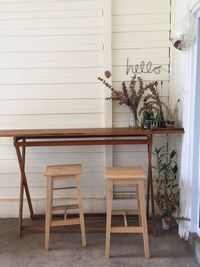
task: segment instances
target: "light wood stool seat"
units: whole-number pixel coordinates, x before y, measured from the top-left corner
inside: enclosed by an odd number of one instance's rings
[[[145,258],[150,258],[149,251],[149,246],[147,224],[145,206],[144,182],[144,180],[146,177],[144,172],[142,168],[138,167],[113,167],[111,168],[107,168],[106,172],[107,188],[107,208],[106,231],[106,236],[105,253],[106,257],[110,257],[110,239],[112,233],[139,233],[143,234],[144,250]],[[113,190],[113,186],[118,184],[128,185],[132,185],[136,186],[137,190],[138,204],[138,211],[134,212],[128,211],[112,211]],[[137,214],[139,217],[139,226],[128,226],[126,215],[130,215],[131,214]],[[112,215],[123,215],[124,219],[124,226],[112,226]]]
[[[81,230],[82,246],[84,247],[86,246],[85,225],[84,220],[83,205],[81,192],[80,185],[80,176],[82,172],[82,168],[81,164],[73,164],[71,165],[51,165],[47,166],[44,174],[47,178],[46,195],[46,208],[45,231],[45,250],[49,250],[50,227],[53,227],[73,225],[80,225]],[[53,191],[63,189],[73,189],[76,188],[77,190],[77,194],[78,204],[65,205],[53,206]],[[74,187],[68,187],[54,188],[54,182],[61,180],[71,180],[71,179],[76,181],[76,186]],[[71,209],[79,209],[79,218],[67,219],[67,211]],[[54,220],[52,215],[53,211],[58,211],[60,210],[64,211],[64,219]]]

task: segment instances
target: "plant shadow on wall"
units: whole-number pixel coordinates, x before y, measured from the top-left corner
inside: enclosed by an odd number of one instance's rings
[[[118,101],[119,105],[124,105],[128,106],[130,112],[129,127],[134,127],[136,128],[142,126],[147,129],[154,128],[160,128],[165,127],[165,121],[164,117],[163,106],[168,110],[167,106],[161,101],[158,91],[157,87],[159,82],[154,81],[144,84],[143,79],[135,74],[130,81],[128,85],[124,82],[122,82],[122,90],[117,90],[110,84],[104,79],[100,77],[98,78],[111,92],[111,96],[106,98],[106,100]]]
[[[170,152],[167,151],[167,146],[163,146],[158,149],[156,147],[154,153],[156,164],[153,168],[156,172],[154,176],[154,182],[156,186],[155,200],[159,210],[161,214],[163,227],[164,230],[168,230],[170,227],[172,215],[176,220],[188,220],[190,219],[178,216],[173,216],[173,214],[177,214],[177,212],[179,205],[179,201],[180,191],[178,182],[177,178],[178,170],[178,166],[176,160],[176,155],[177,153],[175,149]]]

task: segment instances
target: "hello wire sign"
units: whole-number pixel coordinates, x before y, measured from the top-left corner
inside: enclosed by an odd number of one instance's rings
[[[135,64],[129,64],[129,58],[127,58],[126,73],[128,76],[130,72],[133,74],[140,74],[144,73],[145,74],[150,73],[148,74],[154,73],[158,75],[161,73],[161,69],[162,67],[161,65],[159,66],[154,67],[152,62],[150,61],[146,63],[145,61],[141,61],[141,63],[139,64],[133,65]]]

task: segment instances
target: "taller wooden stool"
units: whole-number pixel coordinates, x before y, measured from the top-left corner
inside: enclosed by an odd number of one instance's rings
[[[46,199],[46,210],[45,233],[45,249],[48,250],[49,246],[50,228],[53,227],[73,225],[77,225],[80,224],[81,231],[82,245],[84,247],[86,246],[85,225],[84,221],[83,206],[82,197],[80,187],[80,175],[82,172],[82,168],[80,164],[76,164],[72,165],[55,165],[47,166],[45,173],[45,176],[47,176]],[[53,206],[53,190],[60,189],[73,189],[75,188],[77,189],[77,193],[78,205],[69,205]],[[66,180],[74,179],[76,183],[76,187],[53,188],[54,182],[60,180]],[[67,209],[79,209],[79,218],[67,219]],[[58,220],[53,220],[52,215],[52,211],[64,210],[64,219]]]
[[[148,235],[146,215],[145,208],[145,204],[144,183],[145,175],[143,169],[139,167],[114,167],[112,168],[107,168],[106,172],[107,188],[107,211],[106,232],[106,236],[105,253],[106,257],[110,257],[110,243],[111,233],[143,233],[144,250],[145,258],[150,258],[149,251],[149,246]],[[138,192],[138,208],[139,222],[139,226],[128,226],[126,216],[126,212],[122,212],[124,219],[125,226],[117,227],[118,226],[113,227],[111,226],[112,222],[112,210],[113,190],[113,185],[121,185],[119,184],[128,185],[136,185]]]

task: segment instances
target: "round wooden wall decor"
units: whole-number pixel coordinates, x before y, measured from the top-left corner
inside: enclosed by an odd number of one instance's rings
[[[105,71],[105,74],[106,78],[110,78],[111,76],[111,72],[109,71]]]

